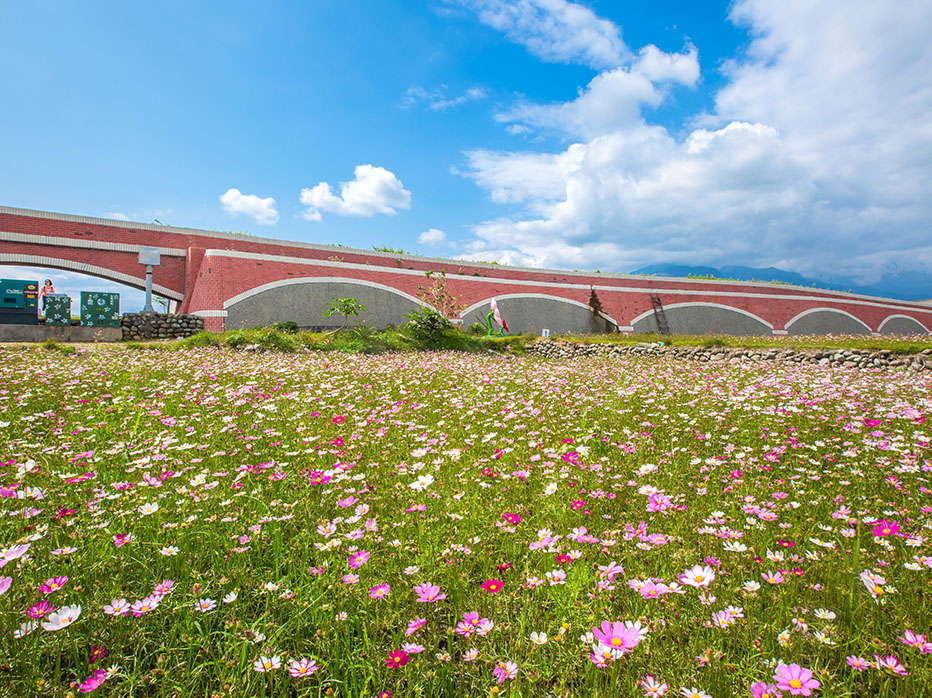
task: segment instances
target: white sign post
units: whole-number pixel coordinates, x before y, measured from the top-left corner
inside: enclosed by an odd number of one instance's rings
[[[142,312],[154,312],[152,301],[152,282],[153,266],[160,265],[160,252],[159,248],[151,247],[142,247],[139,253],[139,263],[146,266],[146,301]]]

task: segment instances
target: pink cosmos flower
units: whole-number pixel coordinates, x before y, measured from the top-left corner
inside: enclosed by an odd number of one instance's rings
[[[58,576],[46,580],[44,584],[40,585],[39,590],[46,594],[50,594],[64,587],[67,583],[69,579],[67,576]]]
[[[12,577],[0,577],[0,595],[6,593],[9,589],[12,583]]]
[[[715,579],[715,573],[713,569],[707,565],[705,566],[696,565],[680,574],[679,581],[682,583],[696,588],[703,587],[708,587],[711,582]]]
[[[873,536],[883,537],[896,534],[900,531],[900,526],[898,522],[885,519],[876,523],[872,529]]]
[[[140,617],[154,610],[158,607],[162,597],[154,594],[143,599],[135,601],[132,605],[130,609],[134,617]]]
[[[34,619],[38,619],[43,617],[49,613],[55,610],[56,606],[51,606],[48,601],[39,601],[27,610],[27,617]]]
[[[603,621],[600,628],[592,628],[593,637],[601,644],[618,653],[625,653],[637,646],[641,639],[638,627],[626,627],[623,623]]]
[[[342,576],[342,581],[347,584],[350,585],[358,583],[360,578],[359,575],[353,574],[347,574]]]
[[[402,645],[402,651],[409,654],[418,654],[424,651],[425,647],[419,644],[413,643],[406,643]]]
[[[886,655],[884,658],[877,654],[874,654],[874,658],[878,669],[887,669],[900,676],[908,676],[909,672],[905,668],[894,655]]]
[[[760,681],[753,683],[750,687],[752,698],[780,698],[781,694],[778,690],[776,684]]]
[[[348,564],[351,569],[357,569],[366,563],[370,556],[370,552],[362,550],[349,557]]]
[[[447,598],[446,594],[441,594],[439,586],[426,583],[414,587],[414,590],[418,597],[415,601],[423,603],[432,603],[443,600]]]
[[[131,609],[131,606],[125,598],[115,599],[109,605],[105,605],[103,608],[104,613],[115,617],[118,616],[125,616],[129,614]]]
[[[155,589],[153,591],[153,596],[163,597],[169,594],[174,590],[175,584],[174,580],[163,580],[160,584],[156,585]]]
[[[518,671],[518,666],[515,662],[510,661],[498,663],[493,670],[493,674],[497,680],[500,685],[507,679],[512,679],[516,678]]]
[[[503,586],[502,582],[496,579],[489,579],[481,584],[481,588],[485,590],[490,593],[496,593],[501,590]]]
[[[648,674],[644,678],[640,679],[639,684],[644,691],[645,698],[659,698],[665,694],[669,687],[666,682],[656,680],[652,675]]]
[[[813,672],[794,663],[789,665],[782,664],[778,666],[773,677],[778,689],[788,691],[792,695],[800,695],[807,696],[811,695],[812,689],[816,689],[820,687],[821,683],[813,678]]]
[[[410,660],[410,655],[400,649],[395,649],[386,659],[386,665],[391,669],[397,669],[407,664]]]
[[[2,556],[0,556],[0,570],[7,564],[21,557],[27,552],[31,545],[31,543],[25,543],[27,544],[17,545],[3,551]]]
[[[863,657],[859,657],[855,655],[851,655],[846,657],[847,664],[853,668],[859,671],[863,671],[870,667],[871,663]]]
[[[909,629],[905,629],[904,636],[898,637],[904,645],[921,647],[926,644],[926,639],[925,635],[918,635]]]
[[[104,659],[107,655],[106,650],[102,647],[95,644],[92,648],[88,658],[88,664],[94,664],[99,659]]]
[[[92,675],[77,685],[80,693],[89,693],[97,689],[104,683],[108,676],[107,670],[103,669],[99,669]]]
[[[304,677],[309,677],[319,669],[314,658],[302,658],[297,660],[293,659],[289,661],[289,674],[293,677],[299,678]]]
[[[369,594],[370,598],[379,599],[384,597],[388,595],[390,591],[390,586],[386,583],[384,583],[371,588],[370,587]]]
[[[418,617],[413,620],[409,622],[405,634],[409,636],[415,633],[426,624],[426,619]]]

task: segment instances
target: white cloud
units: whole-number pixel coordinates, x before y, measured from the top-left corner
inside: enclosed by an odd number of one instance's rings
[[[370,217],[377,214],[396,214],[397,210],[410,208],[411,192],[405,189],[401,181],[391,172],[383,168],[368,164],[355,166],[353,181],[340,183],[340,195],[336,196],[327,182],[321,182],[313,188],[302,188],[300,200],[307,208],[303,215],[307,220],[320,221],[322,211],[348,216],[361,216]]]
[[[476,12],[482,22],[504,33],[508,39],[525,47],[532,53],[545,61],[580,63],[598,69],[617,67],[631,56],[622,39],[620,29],[612,22],[598,18],[591,10],[583,5],[565,0],[459,0],[462,4]]]
[[[401,104],[402,108],[408,108],[419,102],[425,102],[431,111],[442,111],[459,106],[468,102],[484,99],[487,95],[485,88],[478,86],[470,88],[463,94],[456,97],[447,97],[446,92],[447,87],[443,84],[440,88],[430,91],[418,86],[412,87],[407,90]]]
[[[442,243],[446,241],[446,233],[443,231],[435,228],[431,228],[419,234],[418,242],[422,244],[434,245]]]
[[[805,1],[738,0],[731,18],[748,26],[753,38],[745,58],[726,65],[727,85],[716,94],[714,113],[695,116],[695,129],[681,137],[648,122],[642,107],[661,104],[671,84],[695,85],[700,75],[697,51],[691,46],[682,54],[666,54],[648,45],[629,64],[601,72],[572,101],[546,105],[521,103],[499,114],[498,119],[522,134],[545,128],[579,141],[558,152],[495,152],[479,149],[466,153],[469,176],[497,202],[513,207],[512,213],[475,226],[470,257],[551,266],[626,270],[658,261],[704,264],[778,265],[812,275],[855,274],[866,283],[888,268],[917,268],[932,256],[928,238],[932,201],[925,190],[932,177],[932,44],[925,35],[932,24],[932,3],[913,1],[886,7],[866,0],[843,5]]]
[[[104,214],[105,218],[124,221],[128,221],[131,219],[127,215],[119,212],[109,212]]]
[[[278,220],[279,214],[275,207],[275,199],[271,197],[261,198],[255,195],[244,195],[237,188],[232,188],[219,197],[225,211],[231,215],[244,214],[251,217],[258,223],[264,225],[274,225]]]

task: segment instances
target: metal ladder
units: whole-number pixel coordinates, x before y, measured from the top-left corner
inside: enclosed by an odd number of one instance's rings
[[[669,328],[661,300],[658,294],[651,293],[650,298],[655,319],[660,334],[665,335],[669,334]]]

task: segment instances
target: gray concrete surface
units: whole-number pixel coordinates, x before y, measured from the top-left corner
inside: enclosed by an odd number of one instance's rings
[[[224,323],[225,329],[241,329],[272,325],[279,322],[293,321],[303,328],[336,328],[343,324],[343,316],[323,317],[329,302],[338,297],[353,297],[367,307],[359,316],[348,318],[347,326],[354,326],[363,323],[371,324],[380,329],[388,325],[401,326],[409,321],[402,316],[412,313],[418,306],[417,302],[378,287],[342,281],[338,282],[313,281],[286,285],[264,291],[236,303],[227,308],[228,314]]]
[[[513,298],[498,298],[497,302],[502,318],[508,323],[511,334],[526,333],[540,335],[542,329],[549,329],[552,335],[576,333],[615,332],[615,327],[607,320],[594,314],[591,310],[555,297],[528,296]],[[469,312],[463,318],[463,328],[468,329],[472,324],[478,323],[486,327],[486,319],[491,303],[491,299]]]
[[[671,333],[699,335],[712,334],[748,335],[772,335],[772,329],[762,322],[739,312],[725,308],[701,306],[680,307],[666,308],[664,312]],[[634,333],[655,333],[659,331],[654,315],[650,314],[633,324]]]
[[[122,328],[102,328],[74,326],[18,325],[0,325],[0,342],[41,342],[52,339],[58,342],[113,342],[122,340]]]
[[[930,332],[921,324],[917,321],[910,318],[903,317],[891,318],[884,323],[883,322],[880,330],[881,334],[895,334],[899,335],[908,334],[918,334],[925,335]]]
[[[788,335],[860,334],[867,335],[871,334],[870,329],[851,317],[841,312],[829,310],[818,310],[800,318],[786,327]]]

